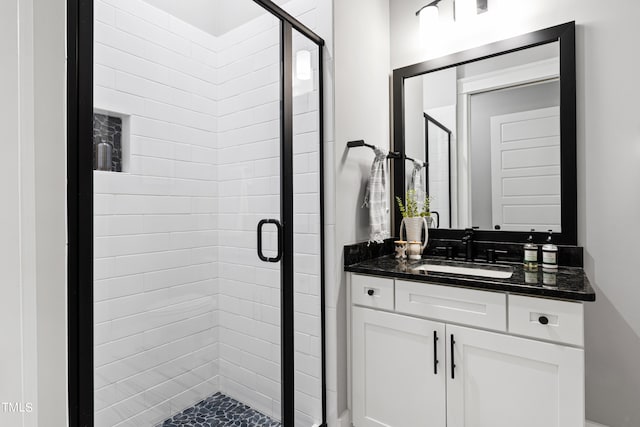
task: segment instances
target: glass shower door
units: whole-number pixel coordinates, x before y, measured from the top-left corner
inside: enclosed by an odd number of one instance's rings
[[[251,409],[245,417],[249,425],[274,425],[281,420],[281,333],[282,229],[281,124],[281,62],[280,21],[252,1],[245,0],[244,17],[252,17],[219,37],[218,66],[217,144],[219,148],[217,169],[218,191],[218,295],[220,392]]]
[[[293,164],[294,256],[294,323],[295,373],[294,377],[295,427],[309,427],[323,424],[323,366],[322,317],[323,313],[322,282],[322,184],[322,137],[321,120],[320,49],[318,45],[293,28],[292,33],[292,136]]]
[[[277,425],[281,415],[281,238],[278,229],[281,218],[281,21],[250,0],[225,2],[225,11],[202,4],[200,11],[181,2],[94,0],[94,287],[94,418],[96,427],[118,426],[195,425],[200,422]]]

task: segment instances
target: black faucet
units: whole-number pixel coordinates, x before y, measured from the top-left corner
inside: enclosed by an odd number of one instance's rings
[[[462,243],[465,248],[465,261],[474,261],[474,246],[473,242],[474,236],[474,229],[478,227],[474,227],[472,228],[466,228],[464,236],[462,238]]]

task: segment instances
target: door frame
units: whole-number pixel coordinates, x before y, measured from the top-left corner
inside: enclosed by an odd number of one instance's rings
[[[94,426],[93,304],[93,275],[93,145],[80,141],[91,140],[93,133],[93,0],[67,0],[67,225],[68,247],[67,273],[68,381],[68,418],[70,427],[90,427]],[[320,261],[321,378],[322,426],[326,426],[326,358],[325,313],[324,158],[323,50],[325,43],[322,38],[270,0],[252,0],[280,20],[281,72],[281,192],[282,222],[284,226],[281,295],[281,349],[282,425],[288,427],[294,425],[295,415],[294,317],[293,210],[293,133],[292,128],[293,110],[292,31],[295,30],[318,46],[319,103],[320,237]]]

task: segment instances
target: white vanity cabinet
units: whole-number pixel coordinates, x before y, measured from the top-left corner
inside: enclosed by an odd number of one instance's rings
[[[351,274],[351,378],[353,425],[357,427],[515,427],[584,427],[584,359],[581,303],[509,295],[505,293],[474,290],[371,276]]]
[[[447,325],[446,330],[449,349],[447,387],[447,427],[584,427],[584,355],[582,349],[463,327]],[[455,345],[449,346],[453,338]]]
[[[353,349],[353,380],[354,388],[353,397],[354,425],[370,427],[415,427],[419,425],[428,425],[432,427],[446,427],[445,386],[445,324],[361,307],[353,307],[352,315],[353,333],[352,337]]]

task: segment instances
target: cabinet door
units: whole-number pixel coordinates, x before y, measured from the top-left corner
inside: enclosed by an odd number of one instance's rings
[[[379,426],[394,427],[445,427],[446,422],[445,391],[446,381],[444,324],[354,306],[352,323],[353,407],[353,423],[355,427]]]
[[[466,328],[447,325],[447,405],[448,427],[584,427],[584,352],[580,349]]]

